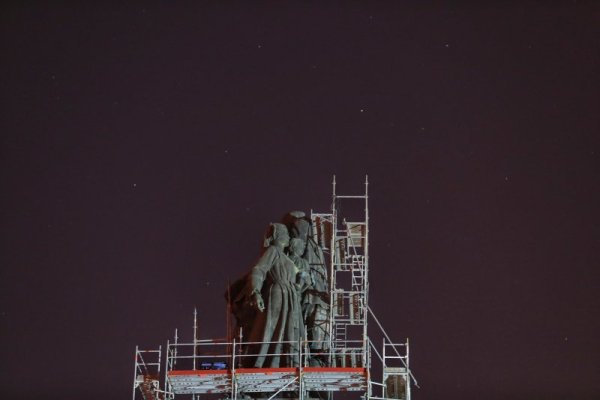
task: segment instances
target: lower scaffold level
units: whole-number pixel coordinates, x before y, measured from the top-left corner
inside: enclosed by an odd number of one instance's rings
[[[366,391],[368,384],[368,374],[366,368],[330,368],[309,367],[305,368],[243,368],[232,371],[228,370],[198,370],[172,371],[167,374],[167,380],[174,394],[245,393],[296,392],[300,390],[311,391]]]
[[[369,338],[353,348],[346,344],[341,347],[319,352],[316,356],[321,360],[327,359],[330,366],[311,366],[315,359],[315,354],[310,348],[310,342],[297,343],[299,365],[294,367],[268,368],[246,368],[244,359],[251,360],[258,356],[243,350],[249,347],[243,342],[230,342],[222,340],[196,340],[191,343],[177,343],[177,335],[174,343],[166,343],[165,373],[161,373],[162,346],[157,350],[136,350],[134,383],[132,400],[139,394],[143,400],[169,400],[177,398],[196,399],[207,396],[213,399],[245,400],[250,399],[276,400],[280,398],[305,400],[312,399],[331,399],[336,392],[355,392],[364,400],[375,400],[394,399],[410,400],[410,384],[412,376],[409,367],[409,343],[392,343],[384,338],[382,346],[378,349]],[[381,379],[374,379],[371,374],[373,370],[380,372]],[[373,352],[377,363],[374,369],[371,360]],[[164,382],[164,390],[160,388],[161,376]],[[281,359],[290,354],[280,353]]]

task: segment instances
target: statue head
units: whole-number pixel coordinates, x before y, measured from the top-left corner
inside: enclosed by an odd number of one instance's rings
[[[302,219],[298,218],[299,219],[295,219],[291,227],[291,236],[295,238],[299,238],[306,242],[308,238],[310,231],[310,223],[306,219]]]
[[[293,211],[289,212],[289,214],[290,216],[296,219],[305,218],[306,214],[302,211]]]
[[[271,223],[270,234],[265,240],[265,248],[272,244],[277,245],[281,247],[287,247],[289,244],[289,235],[287,227],[285,225],[278,223]]]

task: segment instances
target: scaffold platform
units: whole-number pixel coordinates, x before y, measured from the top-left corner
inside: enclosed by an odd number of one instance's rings
[[[227,393],[231,392],[234,384],[237,390],[242,393],[263,392],[296,392],[300,387],[308,391],[366,391],[368,384],[368,372],[366,368],[355,368],[307,367],[305,368],[242,368],[234,370],[184,370],[170,371],[167,375],[167,379],[172,388],[173,394],[194,394]]]

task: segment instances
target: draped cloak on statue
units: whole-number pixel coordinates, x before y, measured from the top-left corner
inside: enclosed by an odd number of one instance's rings
[[[254,364],[254,368],[262,368],[295,367],[299,365],[298,353],[299,341],[303,336],[303,324],[300,298],[295,286],[297,269],[294,264],[281,248],[271,244],[251,271],[249,277],[250,290],[260,292],[264,302],[265,308],[263,312],[257,312],[248,341],[253,342],[274,342],[248,346],[248,354],[257,354]],[[287,354],[279,356],[283,353]]]

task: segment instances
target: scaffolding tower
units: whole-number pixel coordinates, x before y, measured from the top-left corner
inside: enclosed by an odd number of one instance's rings
[[[331,212],[325,213],[311,212],[310,218],[313,229],[313,240],[321,246],[329,261],[329,314],[327,324],[328,348],[319,350],[319,356],[329,361],[326,366],[315,367],[309,361],[313,351],[307,337],[288,347],[297,351],[298,366],[289,368],[244,368],[243,358],[257,356],[243,351],[249,343],[244,343],[241,338],[209,339],[201,340],[197,339],[197,313],[194,309],[193,342],[180,344],[176,329],[174,339],[166,344],[162,390],[160,385],[162,346],[155,350],[136,350],[133,392],[132,399],[159,400],[214,398],[232,400],[258,398],[267,400],[282,399],[333,399],[335,393],[355,392],[364,400],[411,400],[411,383],[417,383],[409,368],[409,340],[399,343],[392,341],[369,306],[369,250],[368,178],[365,179],[363,195],[341,195],[336,193],[336,181],[334,175]],[[368,323],[370,315],[383,337],[382,346],[376,346],[370,337]],[[374,367],[381,372],[381,381],[373,378],[372,371]],[[291,356],[289,352],[279,356]]]

